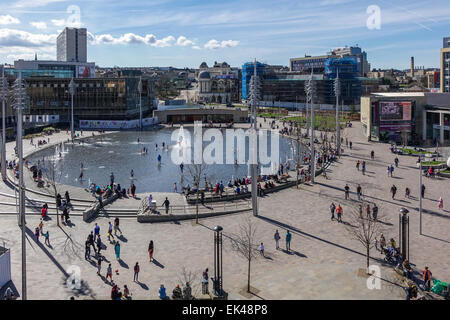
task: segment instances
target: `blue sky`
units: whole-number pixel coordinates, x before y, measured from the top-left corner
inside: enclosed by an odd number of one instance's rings
[[[144,0],[0,0],[0,63],[11,63],[18,58],[33,59],[36,51],[40,59],[56,59],[56,35],[66,26],[86,27],[89,33],[88,60],[96,62],[100,66],[155,66],[198,67],[203,60],[210,65],[215,61],[225,61],[236,67],[255,58],[266,63],[288,65],[291,57],[325,54],[333,48],[359,44],[367,53],[372,68],[409,68],[411,55],[415,57],[416,66],[439,67],[439,50],[442,46],[442,38],[450,35],[450,0],[332,0],[298,1],[236,0]],[[373,12],[367,8],[374,5],[380,9],[380,28],[368,29],[367,22]]]

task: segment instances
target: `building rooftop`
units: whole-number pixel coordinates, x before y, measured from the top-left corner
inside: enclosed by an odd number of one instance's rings
[[[374,96],[387,97],[421,97],[425,96],[426,93],[424,92],[376,92],[370,94]]]

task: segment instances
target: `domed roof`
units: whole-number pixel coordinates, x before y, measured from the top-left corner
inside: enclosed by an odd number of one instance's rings
[[[199,68],[201,69],[204,68],[208,68],[208,66],[206,62],[202,62]]]
[[[201,73],[200,71],[198,78],[201,79],[210,79],[211,77],[209,72],[207,71],[202,71]]]
[[[185,76],[187,73],[184,71],[182,71],[177,74],[180,76]]]

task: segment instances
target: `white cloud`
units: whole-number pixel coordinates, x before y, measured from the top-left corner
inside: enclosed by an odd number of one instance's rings
[[[60,27],[65,25],[66,23],[65,19],[52,19],[51,21],[53,25]]]
[[[16,18],[9,15],[0,15],[0,24],[4,25],[11,24],[19,24],[20,22],[20,20]]]
[[[201,48],[202,47],[196,46],[192,46],[192,49],[200,50]]]
[[[110,44],[115,45],[119,44],[123,45],[132,44],[144,44],[156,47],[165,47],[170,46],[176,41],[175,37],[170,35],[166,37],[161,39],[157,39],[153,34],[147,34],[144,36],[140,36],[133,33],[128,33],[123,35],[119,37],[115,37],[110,34],[93,35],[92,33],[88,33],[88,39],[90,43],[94,45],[99,44]]]
[[[210,49],[216,49],[230,47],[234,47],[238,45],[239,43],[239,41],[233,40],[224,40],[220,42],[214,39],[210,39],[204,46],[205,48]]]
[[[30,22],[30,26],[31,25],[36,28],[39,29],[45,29],[47,28],[47,24],[45,22],[39,21],[41,22]]]
[[[48,45],[54,46],[56,42],[57,34],[35,34],[21,30],[4,28],[0,30],[0,46],[4,46],[7,47],[12,46],[35,47],[40,47]]]
[[[64,2],[68,0],[20,0],[13,6],[18,7],[36,7],[45,6],[49,4],[59,2]]]
[[[177,40],[177,45],[182,46],[191,46],[195,43],[194,42],[190,40],[183,36],[179,36]]]

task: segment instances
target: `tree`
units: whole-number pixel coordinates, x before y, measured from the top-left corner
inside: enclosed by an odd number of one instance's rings
[[[185,292],[187,285],[186,285],[188,282],[191,289],[191,296],[193,297],[185,297],[183,294],[183,299],[188,299],[196,296],[199,292],[199,285],[200,281],[198,279],[198,274],[202,271],[198,272],[194,272],[190,270],[189,270],[185,268],[187,267],[183,266],[180,271],[180,272],[178,276],[178,280],[181,284],[181,289],[182,287],[183,292]]]
[[[62,169],[58,171],[56,159],[54,160],[50,159],[46,159],[48,160],[42,162],[43,168],[42,166],[42,171],[45,179],[50,188],[49,192],[53,193],[53,194],[55,201],[57,221],[57,226],[60,226],[59,221],[59,208],[57,202],[58,188],[58,184],[61,178],[63,171]]]
[[[246,215],[243,219],[239,227],[239,234],[232,234],[228,237],[231,243],[231,249],[243,258],[247,260],[248,264],[247,279],[247,292],[250,293],[251,269],[251,264],[252,260],[260,257],[256,233],[257,229],[251,219],[251,215]]]
[[[188,171],[189,177],[192,182],[194,187],[196,187],[197,191],[196,192],[196,222],[198,225],[199,205],[200,183],[202,176],[204,176],[206,181],[206,177],[207,165],[204,163],[200,164],[192,164],[188,166]]]
[[[364,210],[369,203],[362,202],[363,213],[361,215],[358,208],[353,208],[348,217],[346,228],[348,232],[352,237],[354,239],[359,241],[363,246],[366,250],[366,259],[367,274],[369,274],[369,270],[370,250],[373,246],[373,243],[376,237],[383,233],[384,231],[385,216],[378,209],[377,219],[373,219],[370,215],[368,218]]]

